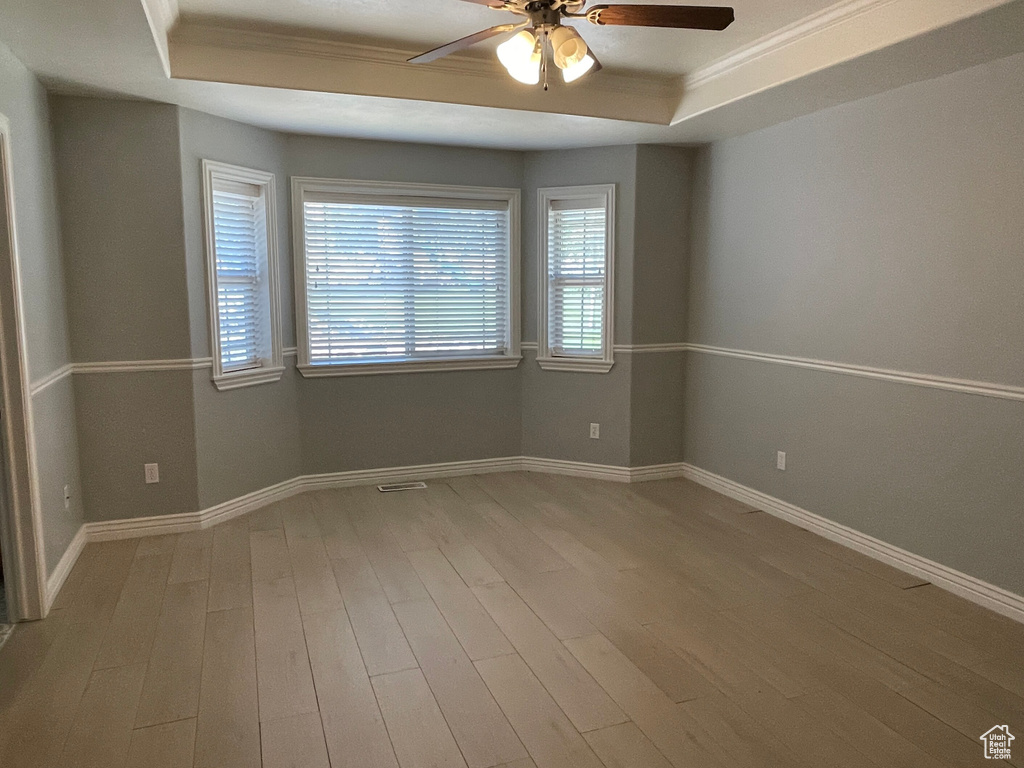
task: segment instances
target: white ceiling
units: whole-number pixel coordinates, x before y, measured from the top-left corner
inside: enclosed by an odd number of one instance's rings
[[[682,143],[709,140],[752,130],[827,106],[1024,50],[1024,0],[845,0],[823,11],[825,0],[735,0],[738,22],[725,34],[584,27],[588,40],[599,50],[607,69],[566,90],[545,93],[512,85],[489,57],[446,59],[444,67],[403,65],[404,51],[417,51],[494,22],[499,13],[452,0],[179,0],[183,11],[242,22],[306,27],[346,39],[389,40],[381,47],[311,49],[316,39],[288,40],[284,48],[276,38],[239,41],[228,28],[223,41],[199,47],[176,46],[156,15],[152,24],[139,0],[0,0],[0,40],[50,87],[60,91],[114,95],[172,103],[278,130],[383,139],[526,149],[642,142]],[[650,79],[631,69],[639,65],[675,76]],[[144,0],[166,11],[176,11],[174,0]],[[159,49],[169,52],[173,78],[168,78]],[[685,87],[682,73],[692,77],[696,68],[699,79]],[[820,12],[804,24],[793,21],[815,11]]]
[[[178,0],[181,14],[210,16],[308,28],[365,39],[406,44],[426,50],[493,25],[517,19],[513,15],[459,0]],[[736,21],[724,32],[647,28],[599,27],[582,20],[573,23],[599,55],[604,66],[680,75],[698,68],[742,46],[835,4],[836,0],[709,0],[707,4],[730,4],[735,9]],[[675,4],[669,0],[644,0],[653,4]],[[700,0],[678,0],[682,3],[698,4]],[[479,46],[492,49],[496,42]]]

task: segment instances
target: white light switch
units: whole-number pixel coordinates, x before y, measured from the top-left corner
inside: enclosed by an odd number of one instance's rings
[[[784,471],[786,470],[786,453],[782,451],[777,451],[777,469]]]
[[[590,423],[590,439],[599,439],[600,435],[600,423]]]
[[[145,483],[150,484],[159,483],[159,468],[157,463],[152,463],[150,464],[145,464]]]

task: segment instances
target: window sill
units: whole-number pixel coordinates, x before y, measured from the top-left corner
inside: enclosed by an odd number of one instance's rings
[[[601,359],[573,358],[562,357],[537,357],[537,363],[544,370],[566,372],[608,373],[614,365],[613,361]]]
[[[213,377],[213,384],[220,391],[225,391],[267,383],[272,383],[281,379],[285,370],[284,366],[276,367],[263,367],[228,373]]]
[[[426,372],[512,369],[518,367],[522,358],[518,356],[467,358],[458,358],[439,360],[408,360],[372,363],[308,364],[299,365],[298,369],[303,377],[310,378]]]

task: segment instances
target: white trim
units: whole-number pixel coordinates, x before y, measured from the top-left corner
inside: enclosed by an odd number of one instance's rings
[[[283,357],[296,357],[298,353],[298,348],[294,346],[283,348]]]
[[[538,246],[538,355],[536,361],[542,369],[556,371],[599,373],[608,373],[614,364],[614,283],[615,261],[615,184],[604,184],[569,187],[538,188],[537,214]],[[580,356],[557,355],[551,350],[548,331],[548,234],[547,227],[549,207],[553,201],[583,199],[603,197],[606,211],[606,226],[605,239],[606,249],[604,306],[602,334],[602,354],[600,358]]]
[[[683,465],[675,464],[636,468],[629,468],[536,457],[513,456],[488,459],[360,470],[299,476],[227,501],[198,512],[87,523],[84,527],[89,542],[96,542],[199,530],[226,521],[302,492],[362,485],[371,485],[500,472],[529,471],[623,482],[628,482],[681,476]]]
[[[688,343],[682,342],[676,343],[665,343],[634,345],[615,345],[614,349],[618,353],[632,354],[655,353],[666,353],[683,352],[687,351],[692,347]]]
[[[280,366],[264,367],[227,374],[212,379],[215,386],[219,391],[227,391],[267,383],[272,383],[280,380],[286,369],[283,364]]]
[[[783,365],[840,374],[1007,400],[1024,401],[1024,387],[973,380],[962,379],[790,356],[690,343],[666,343],[641,345],[614,345],[615,353],[634,354],[689,352]],[[70,363],[31,384],[30,393],[35,395],[69,374],[120,373],[203,369],[211,367],[211,357],[158,360]],[[495,358],[482,358],[483,364],[476,365],[477,360],[423,361],[422,370],[446,369],[461,370],[481,368],[515,368],[521,358],[501,358],[492,364]],[[304,373],[308,378],[323,375],[348,375],[344,371],[320,373],[324,366],[308,366]],[[537,342],[521,342],[521,351],[539,351]],[[296,347],[284,349],[284,357],[296,355]],[[390,371],[363,370],[364,374]],[[388,368],[402,364],[387,363]],[[404,371],[419,370],[411,366]],[[421,361],[411,361],[418,365]]]
[[[646,482],[655,480],[670,479],[682,477],[687,465],[681,462],[665,464],[654,465],[632,468],[630,478],[631,482]]]
[[[600,373],[608,373],[614,365],[613,361],[604,359],[576,357],[545,357],[537,356],[536,361],[541,368],[548,371],[567,372]]]
[[[65,552],[60,559],[52,573],[47,580],[46,585],[45,606],[48,613],[56,597],[66,581],[78,559],[86,543],[93,540],[89,537],[88,524],[80,526]]]
[[[349,471],[306,476],[302,478],[303,491],[356,486],[415,481],[444,477],[450,477],[516,471],[521,469],[522,457],[501,457],[489,459],[462,461],[388,468]]]
[[[981,29],[982,36],[995,34],[980,17],[985,13],[1016,0],[842,0],[743,46],[681,78],[682,97],[670,122],[674,126],[747,98],[824,72],[829,69],[969,20],[972,28],[963,33],[969,37]],[[878,77],[864,79],[852,94],[846,89],[846,100],[875,93]]]
[[[94,542],[133,538],[146,536],[179,533],[207,528],[218,523],[226,521],[289,497],[302,491],[304,477],[297,477],[269,486],[197,512],[86,523],[88,541]]]
[[[212,358],[207,357],[203,358],[192,358],[153,360],[99,362],[72,363],[73,374],[124,373],[186,370],[196,370],[210,367],[212,363]]]
[[[481,107],[548,112],[667,125],[677,104],[680,87],[678,76],[635,72],[619,73],[606,69],[599,78],[589,79],[587,89],[561,88],[556,102],[545,98],[541,89],[524,89],[510,79],[495,57],[481,57],[469,51],[446,56],[425,69],[406,62],[423,51],[419,48],[382,46],[339,39],[325,30],[297,31],[248,28],[237,21],[186,16],[175,27],[169,44],[173,78],[190,79],[299,90],[452,103],[466,102]]]
[[[297,365],[299,372],[304,378],[318,378],[386,374],[418,373],[423,372],[509,369],[517,368],[523,357],[519,356],[489,356],[479,357],[448,358],[437,360],[401,360],[393,362],[373,363],[355,363],[312,365]]]
[[[31,383],[30,388],[30,394],[34,396],[40,393],[50,386],[65,378],[70,376],[73,372],[74,364],[68,363],[55,370],[49,374]]]
[[[521,247],[521,190],[512,188],[461,186],[434,184],[297,177],[291,179],[292,202],[293,256],[297,350],[297,368],[304,377],[318,377],[442,370],[471,370],[479,368],[515,368],[521,359],[520,303]],[[442,198],[502,202],[507,204],[509,232],[507,350],[500,360],[495,357],[483,358],[452,357],[441,360],[417,359],[380,363],[351,363],[313,366],[310,362],[306,309],[305,232],[303,205],[307,193],[322,195],[336,194],[373,196],[384,195],[417,198]]]
[[[898,547],[759,491],[690,464],[683,464],[682,476],[729,497],[758,508],[767,513],[808,529],[826,538],[908,573],[926,579],[935,585],[1019,622],[1024,623],[1024,597]]]
[[[301,476],[284,481],[194,513],[88,523],[79,531],[51,578],[47,590],[49,606],[80,553],[83,543],[201,530],[303,492],[361,485],[372,485],[499,472],[526,471],[630,483],[682,477],[815,532],[829,539],[912,574],[1017,621],[1024,622],[1024,597],[904,550],[688,463],[674,463],[631,468],[537,457],[513,456],[489,459],[350,471]]]
[[[684,82],[687,89],[695,88],[724,75],[763,56],[768,55],[800,40],[809,37],[890,3],[895,0],[844,0],[822,10],[802,18],[791,24],[766,35],[685,76]]]
[[[1024,387],[916,373],[851,364],[725,348],[698,344],[688,344],[689,351],[712,355],[762,362],[899,383],[1008,400],[1024,401]]]
[[[170,79],[171,73],[169,54],[168,34],[179,17],[178,0],[142,0],[142,4],[158,53],[165,75]]]
[[[629,483],[632,477],[633,469],[623,467],[538,457],[525,457],[519,457],[518,471],[525,471],[569,476]]]
[[[613,344],[613,351],[617,354],[669,353],[681,352],[685,352],[691,349],[692,345],[685,342],[673,342],[667,343],[643,344],[639,345],[617,344]],[[539,351],[539,344],[536,342],[522,342],[521,347],[522,351]]]
[[[269,172],[203,159],[202,164],[204,241],[205,245],[209,331],[212,356],[212,380],[218,390],[228,390],[278,381],[284,373],[282,342],[282,319],[278,247],[277,210],[278,204],[275,175]],[[221,358],[220,328],[214,221],[214,189],[217,182],[231,182],[255,186],[261,190],[260,199],[264,209],[265,243],[266,297],[266,307],[270,347],[259,350],[261,357],[260,366],[238,371],[224,371]]]
[[[4,493],[0,523],[0,543],[7,555],[5,562],[9,563],[8,605],[14,619],[40,619],[46,616],[46,563],[41,495],[28,359],[15,194],[10,121],[0,113],[0,171],[6,205],[6,223],[10,254],[9,271],[2,281],[4,300],[0,305],[0,364],[3,368],[1,405],[4,412],[0,425],[3,433]]]

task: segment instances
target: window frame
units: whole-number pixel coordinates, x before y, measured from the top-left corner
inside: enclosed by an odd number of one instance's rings
[[[279,381],[284,373],[278,244],[276,180],[273,173],[210,160],[202,159],[204,230],[208,299],[208,311],[212,364],[212,382],[221,391]],[[260,367],[225,371],[221,357],[220,326],[214,220],[214,186],[219,181],[252,185],[260,188],[265,205],[266,247],[267,319],[270,333],[268,357],[261,357]]]
[[[483,187],[335,179],[310,177],[292,177],[292,220],[294,244],[294,271],[297,348],[297,367],[301,375],[308,378],[443,371],[506,369],[516,368],[521,360],[520,297],[520,224],[521,190],[511,188]],[[433,359],[405,359],[392,361],[311,363],[308,332],[304,204],[307,193],[319,197],[334,194],[348,196],[421,198],[427,201],[436,198],[501,202],[508,204],[509,260],[508,270],[507,351],[502,355],[456,356]]]
[[[541,188],[538,192],[538,342],[537,364],[544,370],[572,372],[608,373],[614,365],[614,276],[615,254],[615,184]],[[605,284],[602,327],[602,353],[600,357],[594,356],[556,354],[551,350],[549,328],[549,285],[548,270],[549,212],[552,202],[596,199],[603,199],[606,211],[605,234]]]

